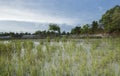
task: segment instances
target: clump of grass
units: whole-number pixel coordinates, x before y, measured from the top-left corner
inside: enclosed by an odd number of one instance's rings
[[[47,37],[46,40],[46,42],[50,42],[51,38],[50,40],[50,37]]]
[[[60,37],[56,37],[55,40],[57,42],[61,41],[60,40]]]
[[[11,57],[12,54],[14,50],[12,44],[13,43],[8,43],[4,44],[0,43],[0,55],[2,56],[3,55],[4,56]]]
[[[66,42],[68,40],[67,37],[63,36],[61,39],[61,41]]]

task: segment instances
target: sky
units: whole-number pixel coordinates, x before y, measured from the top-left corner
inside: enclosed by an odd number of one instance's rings
[[[6,20],[19,21],[33,22],[44,23],[56,23],[60,24],[77,25],[81,25],[85,24],[90,23],[94,20],[99,20],[104,13],[109,9],[115,6],[116,5],[120,5],[120,0],[0,0],[0,21]],[[17,26],[16,29],[18,29]]]

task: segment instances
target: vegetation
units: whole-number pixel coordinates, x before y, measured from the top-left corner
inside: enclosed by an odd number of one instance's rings
[[[6,33],[8,32],[2,32],[1,34],[0,32],[0,36],[11,36],[13,38],[20,38],[24,35],[30,35],[32,34],[27,32],[23,33],[16,33],[12,32]]]
[[[120,35],[120,6],[118,5],[113,8],[109,10],[104,14],[100,20],[100,24],[98,21],[93,21],[92,24],[87,24],[82,27],[82,28],[79,26],[77,26],[71,30],[71,33],[74,34],[99,34],[100,32],[100,34],[104,33],[113,34],[114,33],[116,35]]]
[[[90,31],[90,27],[87,23],[85,26],[84,24],[82,31],[83,29],[82,34],[89,34]]]
[[[97,21],[93,21],[92,24],[91,30],[92,34],[94,34],[98,31],[99,25]]]
[[[16,33],[12,32],[8,33],[0,33],[0,37],[5,36],[10,36],[13,40],[0,40],[0,76],[120,76],[120,38],[109,38],[93,39],[89,39],[88,35],[102,34],[106,33],[112,35],[110,34],[114,34],[118,36],[120,33],[120,5],[119,7],[118,5],[113,8],[109,10],[104,14],[100,20],[100,22],[96,21],[94,21],[90,24],[86,24],[81,27],[82,26],[77,26],[72,29],[71,32],[67,32],[63,31],[62,34],[59,25],[55,24],[50,24],[49,26],[49,30],[40,31],[36,31],[36,32],[32,34],[30,33]],[[24,35],[41,36],[47,39],[39,40],[14,40],[15,39],[19,39],[23,37]],[[83,39],[73,39],[67,38],[73,36],[75,35],[87,35],[87,38]],[[50,39],[54,37],[56,38],[52,39]]]
[[[119,38],[113,39],[100,39],[94,40],[94,39],[74,40],[70,40],[70,42],[67,38],[67,42],[65,39],[61,40],[56,39],[56,41],[54,42],[49,40],[49,39],[44,42],[38,41],[24,40],[20,40],[4,41],[0,41],[0,76],[119,76],[120,74],[120,54],[119,56],[120,50],[120,40]]]
[[[56,32],[54,31],[57,31],[60,35],[60,27],[56,24],[50,24],[49,26],[49,30]]]
[[[104,33],[108,34],[112,36],[113,35],[119,36],[120,34],[120,6],[118,5],[113,8],[107,11],[102,17],[98,23],[98,21],[94,21],[90,24],[86,24],[82,26],[84,27],[78,26],[77,26],[71,29],[71,32],[67,32],[67,34],[64,30],[61,34],[60,26],[58,24],[54,24],[54,23],[49,24],[49,28],[46,32],[46,30],[42,31],[37,31],[34,33],[32,34],[35,35],[39,35],[45,37],[43,38],[51,37],[49,38],[54,37],[60,37],[62,35],[72,35],[70,34],[75,35],[80,35],[87,34],[85,35],[92,34],[104,34]],[[31,35],[31,33],[17,33],[12,32],[8,33],[0,33],[0,36],[11,36],[13,38],[22,38],[23,35]]]
[[[118,5],[113,8],[107,11],[102,17],[100,21],[103,25],[105,29],[106,32],[110,33],[114,33],[115,32],[120,33],[120,6]]]
[[[71,30],[71,34],[81,34],[81,27],[79,26],[77,26]]]

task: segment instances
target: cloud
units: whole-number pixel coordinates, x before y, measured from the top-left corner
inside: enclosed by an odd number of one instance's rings
[[[109,2],[105,0],[97,0],[99,1],[93,0],[61,0],[0,0],[0,20],[8,20],[25,21],[35,22],[46,23],[56,23],[63,24],[61,23],[72,24],[83,24],[92,22],[92,20],[98,20],[106,10],[116,4],[119,4],[120,2],[117,0],[113,2],[114,1],[109,1]],[[97,3],[95,4],[93,6],[93,3]],[[105,5],[108,4],[107,6]]]
[[[24,9],[26,10],[22,9],[17,9],[6,7],[2,8],[0,8],[0,20],[9,20],[24,21],[36,22],[49,23],[62,23],[73,24],[75,21],[75,19],[72,19],[63,17],[55,16],[45,13],[39,13],[41,12],[37,13],[33,11],[29,10]]]
[[[23,21],[37,22],[44,23],[57,23],[62,24],[64,23],[69,24],[73,24],[77,22],[77,18],[68,17],[64,16],[67,14],[65,13],[63,12],[65,11],[60,11],[53,8],[49,8],[51,9],[48,8],[52,6],[52,7],[56,6],[54,4],[55,1],[56,3],[56,0],[50,1],[51,0],[46,0],[46,2],[43,0],[34,0],[36,1],[32,0],[0,0],[0,6],[1,4],[0,11],[0,20],[8,20]]]
[[[86,22],[85,19],[85,17],[80,17],[84,14],[80,15],[75,14],[77,13],[80,13],[80,11],[78,12],[74,11],[72,7],[67,7],[70,5],[66,2],[70,2],[69,1],[65,1],[66,3],[61,3],[64,2],[64,1],[48,0],[0,0],[1,5],[0,10],[0,20],[8,20],[25,21],[35,22],[46,23],[53,23],[64,24],[62,23],[69,24],[74,24],[81,23],[81,24]],[[71,0],[71,4],[72,2],[72,0]]]

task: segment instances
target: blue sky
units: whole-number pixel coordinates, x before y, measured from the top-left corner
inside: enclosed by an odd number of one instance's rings
[[[55,23],[62,24],[75,25],[79,24],[82,25],[87,23],[91,23],[94,20],[99,20],[101,17],[106,11],[107,10],[115,6],[116,5],[120,5],[120,0],[87,0],[0,0],[0,20],[9,20],[33,22],[46,23]]]

